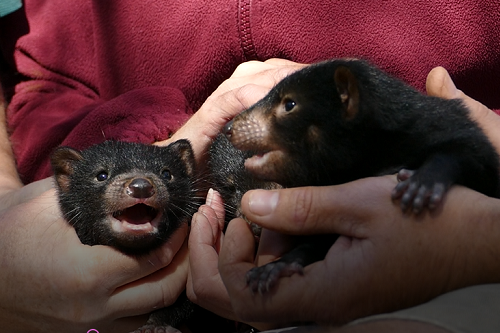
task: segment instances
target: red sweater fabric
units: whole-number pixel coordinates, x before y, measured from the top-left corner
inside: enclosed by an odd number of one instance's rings
[[[188,119],[220,83],[231,75],[238,64],[251,59],[265,60],[274,57],[307,63],[337,57],[358,57],[367,59],[424,92],[426,75],[434,67],[440,65],[448,69],[458,88],[492,108],[500,108],[500,2],[493,0],[382,1],[244,0],[178,1],[138,0],[25,0],[24,10],[30,30],[15,43],[14,59],[17,69],[26,79],[16,86],[8,112],[11,139],[22,179],[27,183],[50,175],[49,156],[54,147],[61,144],[81,148],[109,139],[149,143],[165,139]],[[3,45],[13,44],[8,33],[0,36]]]

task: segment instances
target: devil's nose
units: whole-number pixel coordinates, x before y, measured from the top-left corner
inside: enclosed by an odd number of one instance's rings
[[[154,187],[149,180],[142,178],[136,178],[131,182],[127,188],[127,194],[132,197],[135,198],[148,198],[154,195],[155,191]]]
[[[233,119],[224,126],[223,132],[226,136],[226,137],[230,138],[232,134]]]

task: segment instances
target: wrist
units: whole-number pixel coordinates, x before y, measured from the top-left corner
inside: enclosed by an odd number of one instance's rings
[[[500,203],[498,199],[483,196],[476,193],[476,200],[467,206],[473,207],[471,214],[467,215],[473,217],[464,221],[462,226],[465,230],[460,234],[464,237],[461,244],[457,244],[457,252],[462,254],[463,257],[455,259],[455,264],[461,266],[452,270],[455,272],[462,272],[462,274],[453,274],[450,278],[454,289],[472,285],[492,283],[500,283]]]

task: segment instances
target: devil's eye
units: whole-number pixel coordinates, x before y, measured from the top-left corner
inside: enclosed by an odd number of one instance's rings
[[[99,172],[96,176],[96,180],[100,182],[107,180],[109,177],[109,175],[107,171],[103,171]]]
[[[170,180],[172,179],[172,176],[170,170],[166,169],[163,169],[160,174],[163,179]]]
[[[284,101],[284,107],[286,112],[288,112],[292,110],[296,105],[296,102],[292,100],[288,99]]]

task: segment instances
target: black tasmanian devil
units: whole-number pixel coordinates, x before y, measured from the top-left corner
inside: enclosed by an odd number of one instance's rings
[[[74,228],[82,243],[89,245],[109,245],[127,254],[138,255],[149,252],[166,242],[174,231],[189,220],[198,207],[195,183],[195,162],[191,144],[186,140],[180,140],[164,147],[114,141],[108,141],[80,151],[67,147],[59,147],[52,154],[51,161],[58,191],[60,206],[65,218]],[[183,294],[173,306],[153,312],[146,326],[141,331],[164,328],[168,331],[177,331],[172,328],[191,316],[194,306]]]
[[[285,187],[334,185],[361,178],[398,172],[400,181],[393,191],[392,198],[399,201],[403,210],[418,214],[425,208],[434,209],[441,203],[446,192],[452,184],[461,184],[490,196],[499,197],[499,158],[494,148],[479,126],[470,118],[468,109],[458,100],[447,100],[425,95],[363,60],[349,59],[335,59],[308,66],[284,78],[261,100],[227,124],[224,131],[230,142],[245,154],[244,168],[248,174],[262,181],[275,182]],[[281,275],[299,272],[303,266],[322,259],[335,237],[325,242],[307,241],[274,263],[253,269],[246,277],[253,291],[266,292],[276,283]],[[213,154],[212,159],[221,158]]]

